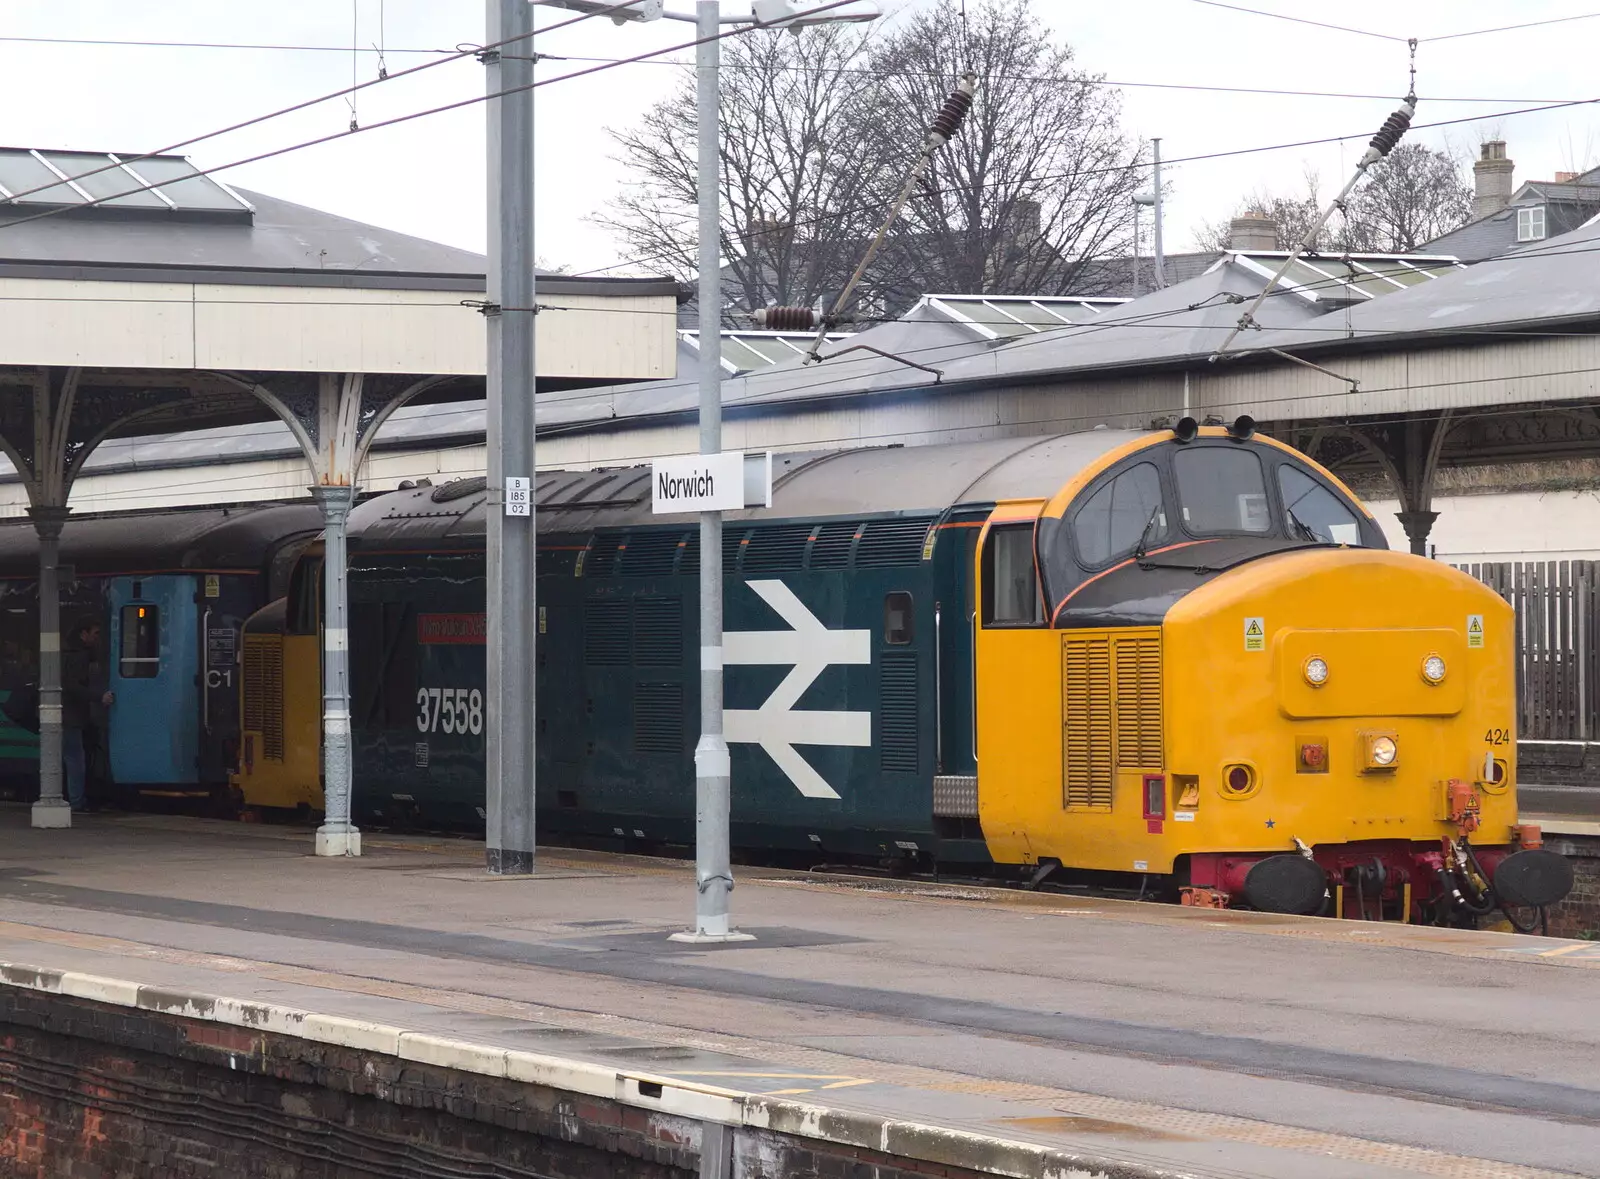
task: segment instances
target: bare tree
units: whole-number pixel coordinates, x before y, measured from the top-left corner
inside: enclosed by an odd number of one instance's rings
[[[978,75],[978,96],[963,131],[943,150],[918,186],[887,251],[877,284],[890,289],[910,283],[929,290],[1048,294],[1066,293],[1101,259],[1129,251],[1135,210],[1130,196],[1146,182],[1140,145],[1130,142],[1119,129],[1120,96],[1095,77],[1074,69],[1072,49],[1053,41],[1028,0],[988,0],[965,20],[957,0],[939,0],[874,43],[871,62],[879,81],[871,124],[878,153],[907,169],[929,120],[968,68]]]
[[[1474,192],[1457,161],[1445,152],[1436,151],[1418,143],[1404,143],[1395,148],[1384,162],[1372,169],[1367,179],[1349,197],[1346,240],[1350,249],[1407,253],[1416,251],[1419,246],[1465,224],[1471,217]]]
[[[1412,253],[1421,245],[1464,224],[1471,217],[1473,190],[1458,162],[1450,154],[1415,143],[1398,145],[1349,196],[1343,216],[1337,210],[1315,240],[1315,249],[1389,253]],[[1299,197],[1259,190],[1239,205],[1233,217],[1250,213],[1267,217],[1277,225],[1279,248],[1292,250],[1323,211],[1318,174],[1308,168],[1305,174],[1306,193]],[[1203,224],[1194,234],[1201,251],[1229,248],[1230,219]]]
[[[1197,248],[1202,251],[1219,251],[1231,248],[1232,219],[1245,216],[1265,217],[1276,225],[1278,247],[1285,250],[1293,248],[1300,243],[1307,231],[1321,214],[1320,179],[1314,170],[1307,168],[1303,174],[1305,187],[1303,195],[1297,196],[1258,189],[1240,203],[1229,217],[1219,221],[1204,223],[1194,231]],[[1335,243],[1334,235],[1325,228],[1314,244],[1320,249],[1332,247]]]
[[[862,127],[877,83],[868,70],[865,48],[869,35],[850,26],[823,25],[796,37],[782,32],[754,32],[723,42],[721,102],[721,247],[730,304],[743,314],[772,302],[807,305],[839,286],[853,267],[875,211],[880,172]],[[694,72],[690,68],[671,97],[651,108],[636,127],[610,131],[636,181],[597,221],[613,230],[631,252],[687,281],[697,273],[697,116]]]

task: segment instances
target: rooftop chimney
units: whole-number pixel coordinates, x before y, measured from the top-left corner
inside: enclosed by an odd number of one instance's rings
[[[1572,183],[1578,179],[1580,173],[1573,171],[1559,171],[1555,173],[1555,183]]]
[[[1230,220],[1229,249],[1245,251],[1275,250],[1280,249],[1276,222],[1259,210],[1252,210]]]
[[[1480,159],[1474,163],[1475,195],[1473,214],[1475,219],[1483,218],[1500,210],[1508,204],[1513,190],[1513,161],[1506,157],[1506,143],[1500,139],[1482,143]]]

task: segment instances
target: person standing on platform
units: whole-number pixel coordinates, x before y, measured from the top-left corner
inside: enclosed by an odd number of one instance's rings
[[[88,802],[86,791],[87,767],[85,732],[93,723],[96,710],[114,705],[114,693],[108,690],[108,678],[105,659],[100,650],[101,628],[98,619],[86,617],[77,624],[71,645],[63,651],[62,690],[63,712],[63,759],[69,803],[74,811],[85,811]]]

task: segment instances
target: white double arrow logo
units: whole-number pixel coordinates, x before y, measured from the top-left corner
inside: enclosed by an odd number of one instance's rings
[[[871,712],[795,710],[798,700],[824,670],[834,664],[871,664],[871,632],[867,630],[830,630],[817,619],[781,580],[760,580],[746,583],[790,626],[790,630],[725,633],[724,662],[729,665],[793,665],[790,672],[757,710],[724,710],[726,740],[760,745],[805,797],[838,799],[840,794],[793,748],[798,745],[867,747],[871,745]]]

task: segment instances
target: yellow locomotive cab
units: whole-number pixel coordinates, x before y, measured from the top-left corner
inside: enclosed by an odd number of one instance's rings
[[[1043,505],[1000,504],[983,531],[977,569],[984,607],[976,629],[979,816],[996,861],[1165,878],[1190,903],[1411,918],[1425,905],[1481,905],[1498,877],[1515,903],[1545,904],[1565,892],[1566,863],[1537,848],[1537,833],[1519,828],[1515,790],[1514,628],[1511,607],[1467,575],[1423,558],[1386,551],[1369,515],[1332,476],[1278,443],[1208,428],[1193,439],[1151,436],[1112,452]]]
[[[230,779],[237,803],[247,809],[297,810],[322,808],[321,753],[321,697],[313,687],[320,683],[321,541],[309,546],[295,567],[287,597],[269,604],[245,621],[242,642],[241,710],[242,728],[239,765]]]

